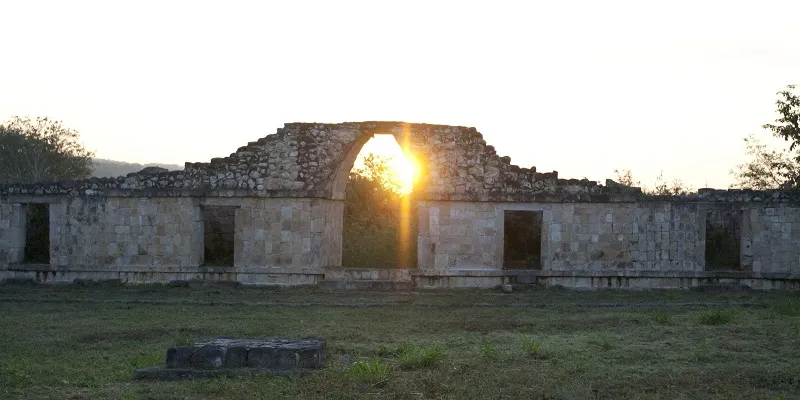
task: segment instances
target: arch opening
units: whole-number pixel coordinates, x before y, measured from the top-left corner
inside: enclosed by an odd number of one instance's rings
[[[394,135],[388,134],[366,135],[357,141],[347,154],[334,183],[334,194],[341,183],[344,205],[342,227],[342,266],[346,268],[412,268],[416,266],[416,234],[417,230],[416,205],[412,200],[417,168],[413,158],[407,155]],[[343,175],[340,171],[349,166],[346,182],[336,182]]]

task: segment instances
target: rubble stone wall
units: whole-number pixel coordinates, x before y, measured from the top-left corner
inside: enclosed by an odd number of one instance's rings
[[[510,163],[510,158],[499,156],[475,128],[398,122],[360,122],[335,124],[297,123],[287,124],[276,133],[250,143],[225,158],[216,158],[207,163],[187,163],[183,171],[168,171],[157,168],[151,168],[119,178],[96,178],[80,181],[30,185],[0,185],[0,195],[47,195],[179,197],[183,196],[328,198],[342,199],[347,175],[357,154],[365,142],[375,134],[392,134],[417,161],[423,173],[416,187],[419,198],[433,200],[486,201],[588,201],[606,198],[611,194],[622,196],[619,192],[586,180],[559,180],[556,172],[538,173],[535,167],[521,168]]]

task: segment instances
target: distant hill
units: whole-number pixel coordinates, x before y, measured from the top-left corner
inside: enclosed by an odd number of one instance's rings
[[[183,170],[183,166],[174,164],[149,163],[147,164],[131,163],[112,160],[95,158],[93,161],[93,168],[92,177],[113,177],[124,176],[132,172],[136,172],[140,171],[146,167],[159,167],[171,170]]]

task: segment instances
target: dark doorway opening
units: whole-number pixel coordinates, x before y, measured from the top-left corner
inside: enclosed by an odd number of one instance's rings
[[[204,265],[211,266],[233,266],[235,247],[234,241],[235,235],[235,206],[204,206],[201,210],[201,218],[203,222],[204,232]]]
[[[26,230],[24,254],[24,262],[31,264],[50,264],[50,237],[49,204],[28,204],[26,207]]]
[[[741,270],[741,235],[742,217],[741,212],[734,210],[709,211],[706,215],[705,260],[706,270]]]
[[[513,269],[541,269],[541,247],[542,215],[542,211],[504,211],[504,268]]]

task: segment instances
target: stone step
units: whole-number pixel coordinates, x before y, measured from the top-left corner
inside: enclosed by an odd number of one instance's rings
[[[414,287],[413,282],[407,281],[373,280],[369,281],[365,280],[325,280],[320,283],[320,287],[324,290],[331,291],[411,291]]]
[[[325,269],[325,279],[335,281],[401,281],[412,282],[412,269],[406,269],[356,268],[329,267]]]

